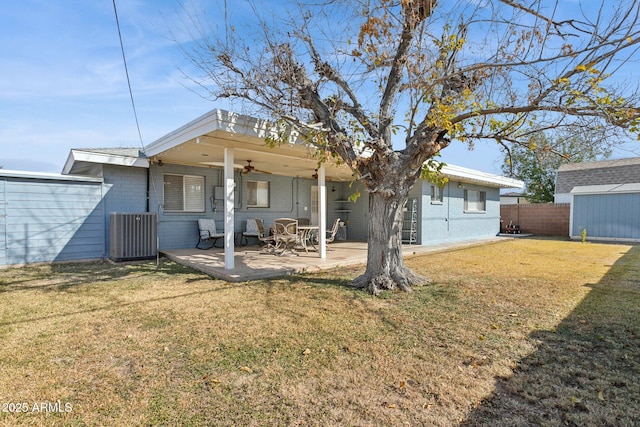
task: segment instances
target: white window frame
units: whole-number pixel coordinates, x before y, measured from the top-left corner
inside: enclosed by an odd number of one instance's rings
[[[430,189],[431,193],[431,204],[436,204],[440,205],[443,204],[443,187],[437,186],[439,185],[432,184]]]
[[[486,191],[464,189],[464,212],[475,213],[486,213]]]
[[[200,176],[177,174],[163,174],[163,180],[164,212],[186,213],[189,212],[200,213],[205,212],[205,176]],[[176,177],[179,177],[182,185],[178,194],[173,195],[169,195],[177,204],[181,194],[182,198],[179,206],[176,205],[167,207],[167,193],[170,188],[167,184],[178,184]],[[167,181],[167,177],[172,177],[173,183]]]
[[[247,180],[247,208],[270,208],[270,185],[269,181]]]

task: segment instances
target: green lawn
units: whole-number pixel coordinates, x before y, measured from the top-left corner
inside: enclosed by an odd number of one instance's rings
[[[354,268],[231,285],[166,261],[158,270],[153,262],[116,266],[106,263],[53,265],[0,270],[0,425],[291,425],[344,426],[399,425],[469,426],[486,425],[634,425],[640,422],[640,246],[572,242],[543,239],[513,239],[494,244],[409,258],[407,264],[433,280],[432,284],[415,289],[413,293],[383,293],[377,298],[347,286],[362,268]]]

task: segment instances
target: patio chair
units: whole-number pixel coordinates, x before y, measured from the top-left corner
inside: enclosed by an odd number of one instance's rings
[[[268,234],[265,229],[263,220],[259,218],[255,218],[254,220],[256,227],[258,231],[258,235],[257,237],[260,242],[266,244],[262,251],[268,252],[272,252],[275,248],[275,236]]]
[[[254,237],[259,240],[261,235],[257,225],[257,219],[249,218],[246,222],[246,226],[245,230],[242,234],[241,245],[248,245],[248,237]]]
[[[327,235],[326,236],[326,243],[330,243],[334,241],[338,230],[340,219],[341,218],[336,218],[330,230],[326,230]]]
[[[199,238],[197,245],[196,243],[196,248],[201,249],[209,249],[215,246],[218,239],[224,238],[224,233],[217,232],[216,227],[215,220],[208,218],[198,218]],[[199,246],[202,243],[206,243],[206,242],[210,243],[210,246],[205,248]]]
[[[295,249],[300,242],[300,237],[297,230],[298,224],[298,220],[291,218],[279,218],[274,221],[275,229],[274,235],[276,244],[276,249],[280,251],[278,255],[282,255],[288,252],[298,255]]]

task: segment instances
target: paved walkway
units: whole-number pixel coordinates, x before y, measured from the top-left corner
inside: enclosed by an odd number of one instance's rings
[[[367,250],[367,242],[346,242],[334,242],[327,246],[327,255],[325,259],[320,259],[317,252],[300,252],[298,256],[292,255],[279,256],[274,254],[263,253],[259,246],[249,246],[236,248],[235,255],[235,268],[231,270],[224,269],[224,251],[220,248],[214,248],[206,250],[192,249],[160,250],[161,254],[171,260],[207,274],[213,277],[230,282],[243,282],[306,272],[320,271],[337,267],[362,264],[366,264]],[[405,257],[433,252],[437,252],[479,245],[501,241],[504,237],[495,237],[490,239],[425,246],[415,245],[403,245],[403,252]]]

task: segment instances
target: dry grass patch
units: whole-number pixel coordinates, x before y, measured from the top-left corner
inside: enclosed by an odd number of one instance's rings
[[[346,286],[361,271],[357,268],[239,284],[228,284],[167,262],[158,269],[145,263],[113,267],[108,264],[73,264],[0,270],[0,367],[0,403],[62,402],[73,405],[71,413],[0,413],[2,425],[158,425],[494,425],[498,423],[514,425],[629,425],[640,418],[635,402],[639,399],[640,361],[636,350],[639,331],[640,254],[637,247],[528,239],[410,258],[407,263],[434,281],[410,294],[384,292],[378,299]]]

